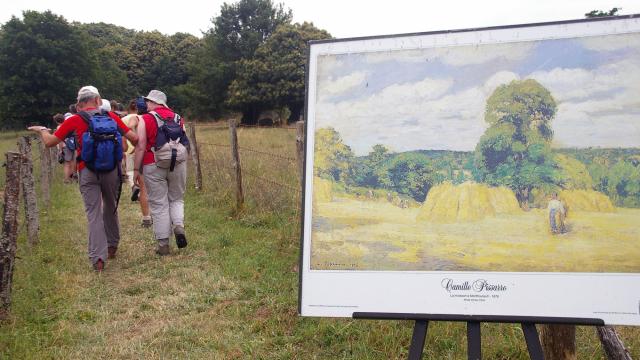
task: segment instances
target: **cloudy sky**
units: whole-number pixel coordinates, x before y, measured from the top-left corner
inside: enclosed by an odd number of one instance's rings
[[[638,113],[639,56],[627,56],[638,48],[636,39],[632,40],[593,43],[566,40],[501,47],[459,48],[449,54],[434,52],[406,52],[402,57],[393,59],[375,54],[325,59],[323,71],[326,76],[320,105],[350,116],[355,121],[348,125],[343,121],[335,124],[350,142],[349,129],[359,128],[358,117],[367,121],[401,124],[394,133],[407,140],[394,145],[396,151],[426,147],[469,150],[485,128],[480,117],[486,98],[496,86],[514,79],[535,78],[551,91],[560,106],[554,124],[556,146],[611,146],[614,138],[618,146],[636,146],[640,136],[637,123],[632,120]],[[407,0],[384,1],[306,0],[273,0],[292,10],[296,22],[309,21],[338,38],[495,26],[582,18],[584,13],[594,9],[605,10],[620,6],[623,14],[640,13],[640,0],[520,0],[459,0],[441,1]],[[42,11],[49,9],[71,21],[111,23],[139,30],[158,30],[166,34],[185,32],[200,36],[211,27],[211,19],[218,15],[224,0],[182,0],[178,2],[151,2],[116,0],[93,2],[74,0],[23,0],[19,1],[0,1],[0,24],[28,9]],[[372,143],[390,141],[391,133],[375,129],[364,133],[361,142],[353,141],[352,147],[359,153],[366,153]],[[451,130],[463,130],[455,136],[442,137],[430,144],[418,141],[423,135],[424,125],[430,121],[435,132],[440,127]]]
[[[352,0],[324,0],[320,1],[302,0],[274,0],[275,3],[282,3],[293,11],[295,22],[309,21],[328,31],[335,37],[348,37],[430,31],[561,20],[580,18],[587,12],[594,9],[605,10],[620,6],[624,14],[640,13],[640,0],[486,0],[451,0],[447,1],[419,0],[372,1]],[[188,0],[155,2],[119,0],[100,1],[60,0],[2,0],[0,4],[0,22],[4,23],[13,15],[19,16],[23,10],[29,9],[42,11],[48,9],[64,16],[70,21],[91,22],[106,22],[140,30],[158,30],[164,33],[187,32],[199,36],[210,27],[212,18],[218,15],[224,0]]]
[[[359,155],[367,154],[374,144],[384,144],[396,151],[424,149],[472,151],[487,126],[483,119],[486,100],[498,86],[519,79],[535,79],[550,91],[559,107],[552,123],[555,147],[640,147],[640,34],[471,46],[319,56],[317,72],[316,128],[332,126],[340,132],[345,142]]]

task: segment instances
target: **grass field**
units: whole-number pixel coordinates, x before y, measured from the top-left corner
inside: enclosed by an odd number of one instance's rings
[[[640,209],[620,209],[612,213],[586,212],[571,212],[566,222],[571,231],[561,235],[553,235],[549,230],[547,212],[541,208],[517,214],[506,214],[475,221],[446,224],[416,220],[420,208],[402,208],[383,201],[366,201],[349,199],[345,197],[317,204],[312,243],[312,261],[314,269],[337,269],[334,264],[349,264],[350,268],[365,270],[468,270],[522,272],[536,271],[545,272],[640,272],[640,233],[637,228],[640,217]]]
[[[12,317],[0,324],[0,359],[141,359],[406,359],[413,324],[409,322],[303,318],[297,317],[298,258],[299,244],[296,193],[248,178],[248,209],[238,217],[231,217],[232,194],[223,165],[226,148],[209,146],[205,154],[206,174],[204,192],[196,193],[191,184],[185,201],[189,247],[166,258],[154,256],[151,231],[139,228],[138,206],[128,201],[128,189],[124,190],[120,210],[122,241],[117,259],[108,263],[104,274],[93,273],[86,257],[86,222],[77,186],[58,183],[52,188],[52,207],[41,211],[43,218],[40,244],[30,251],[21,235],[14,280]],[[483,354],[486,359],[529,359],[519,325],[483,324]],[[464,324],[440,322],[430,325],[425,352],[426,359],[466,359],[466,329]],[[256,128],[239,133],[241,145],[292,155],[294,131]],[[578,327],[578,359],[605,359],[593,328]],[[257,155],[245,155],[246,161],[261,163],[260,174],[286,184],[295,184],[295,167],[260,161]],[[640,328],[616,327],[634,358],[640,357]],[[197,133],[200,141],[214,143],[228,141],[228,132],[208,130]],[[15,139],[6,139],[2,142],[14,143]],[[277,200],[278,210],[271,210]]]

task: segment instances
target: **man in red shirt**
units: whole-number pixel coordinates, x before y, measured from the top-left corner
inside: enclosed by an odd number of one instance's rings
[[[173,231],[179,248],[185,247],[187,243],[184,228],[184,195],[186,187],[186,180],[187,170],[185,161],[176,164],[171,169],[157,166],[155,155],[155,148],[158,131],[158,120],[154,117],[153,112],[163,119],[175,119],[175,113],[166,104],[167,100],[166,95],[158,90],[151,90],[145,99],[148,113],[144,114],[138,125],[137,130],[139,141],[135,151],[134,170],[134,181],[137,185],[141,180],[140,174],[144,173],[143,180],[146,187],[153,223],[154,234],[158,244],[156,253],[162,256],[170,254],[169,240]],[[180,118],[180,125],[184,136],[184,124]]]
[[[118,166],[111,171],[97,172],[90,170],[80,158],[83,134],[88,131],[88,125],[78,113],[67,119],[52,135],[46,127],[40,126],[30,126],[29,130],[39,133],[45,146],[54,147],[74,131],[77,137],[77,145],[79,181],[80,191],[83,197],[89,228],[88,254],[95,270],[99,272],[103,270],[107,259],[115,257],[120,238],[117,207],[121,178]],[[77,100],[77,109],[90,115],[94,115],[100,112],[101,98],[97,89],[92,86],[85,86],[79,90]],[[108,116],[116,122],[120,133],[134,144],[138,143],[138,136],[123,123],[118,116],[110,112]]]

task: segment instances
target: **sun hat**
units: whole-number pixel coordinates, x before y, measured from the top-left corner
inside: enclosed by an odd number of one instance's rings
[[[165,94],[161,91],[157,90],[151,90],[148,95],[143,99],[148,100],[149,100],[157,104],[167,106],[166,101],[167,103],[167,98]]]
[[[78,92],[77,101],[81,101],[79,100],[84,99],[95,97],[100,95],[97,88],[89,85],[90,86],[85,86],[81,88]]]

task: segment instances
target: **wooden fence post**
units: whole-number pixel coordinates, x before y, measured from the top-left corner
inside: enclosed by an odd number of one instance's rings
[[[296,154],[298,169],[299,176],[301,188],[304,188],[304,168],[303,170],[304,164],[304,140],[305,142],[304,133],[304,121],[297,121],[296,124]]]
[[[632,360],[629,352],[624,345],[618,336],[614,328],[610,326],[597,326],[597,332],[608,360]]]
[[[242,210],[244,203],[244,199],[242,183],[241,164],[239,155],[237,134],[236,127],[236,123],[235,119],[229,119],[230,138],[231,150],[232,162],[232,166],[235,171],[236,183],[236,211],[239,212]]]
[[[39,143],[40,157],[40,165],[41,172],[40,176],[41,180],[41,187],[43,203],[44,207],[49,207],[50,203],[50,164],[51,160],[50,157],[50,153],[48,149],[40,139]]]
[[[33,168],[31,144],[30,137],[24,136],[19,139],[18,144],[22,156],[21,173],[21,188],[23,195],[25,210],[25,216],[27,224],[27,236],[29,245],[34,247],[38,242],[39,220],[39,215],[37,205],[37,195],[35,189],[35,183],[33,175]]]
[[[49,161],[50,159],[49,166],[50,164],[49,173],[49,182],[51,186],[51,184],[53,180],[56,166],[58,164],[57,161],[58,148],[56,147],[50,147],[49,150]]]
[[[0,318],[4,319],[8,314],[11,302],[11,291],[13,270],[15,261],[18,218],[20,183],[20,178],[21,154],[14,152],[6,152],[6,181],[4,197],[4,208],[2,230],[0,238]]]
[[[192,154],[192,159],[195,166],[195,190],[202,190],[202,173],[201,169],[199,156],[200,150],[197,143],[196,132],[196,122],[191,122],[189,128],[189,135],[191,147]]]
[[[573,325],[563,325],[549,324],[540,326],[540,339],[545,359],[556,360],[576,360],[576,350],[575,341],[576,327]]]

